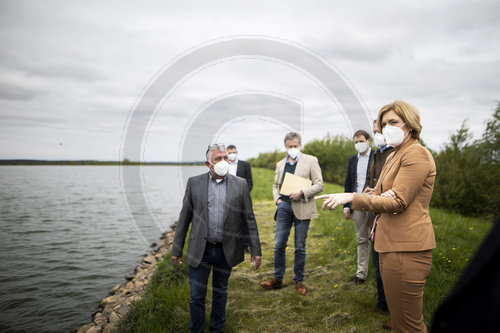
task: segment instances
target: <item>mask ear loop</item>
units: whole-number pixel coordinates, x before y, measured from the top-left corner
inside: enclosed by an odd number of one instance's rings
[[[412,128],[411,130],[408,125],[405,123],[404,123],[401,125],[397,127],[401,128],[401,126],[406,125],[408,129],[408,131],[405,135],[403,139],[403,142],[401,144],[405,143],[407,141],[405,141],[407,136],[412,132]]]

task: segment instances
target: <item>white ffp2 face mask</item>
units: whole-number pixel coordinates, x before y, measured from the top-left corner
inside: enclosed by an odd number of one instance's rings
[[[237,159],[237,154],[235,153],[231,153],[229,154],[228,155],[228,159],[233,162]]]
[[[214,172],[219,176],[224,177],[228,172],[229,167],[229,163],[227,161],[223,160],[215,164],[208,162],[214,166]]]
[[[392,146],[396,146],[400,145],[403,141],[406,135],[405,135],[403,130],[400,127],[404,125],[404,123],[398,126],[394,126],[388,125],[384,127],[383,132],[383,133],[386,143]]]
[[[355,148],[360,154],[366,151],[368,147],[368,143],[366,142],[357,142],[359,143],[355,143]]]
[[[298,155],[300,151],[298,148],[292,148],[287,150],[288,155],[293,159],[295,159]]]
[[[374,143],[378,146],[382,146],[386,144],[385,138],[383,134],[379,133],[375,133],[374,138]]]

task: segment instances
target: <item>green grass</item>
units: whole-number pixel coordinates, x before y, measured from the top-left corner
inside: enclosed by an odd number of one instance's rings
[[[258,285],[273,275],[274,214],[275,208],[270,190],[275,174],[270,170],[253,168],[254,188],[252,194],[256,218],[258,223],[263,255],[262,267],[256,272],[249,263],[249,258],[243,263],[234,268],[229,283],[226,332],[383,332],[381,325],[390,318],[388,314],[365,313],[365,308],[375,306],[377,294],[374,268],[370,265],[368,282],[358,286],[347,286],[346,282],[356,273],[356,240],[354,228],[350,220],[344,220],[340,208],[333,212],[320,212],[319,218],[311,221],[307,242],[306,276],[304,282],[308,290],[307,296],[300,296],[295,290],[293,282],[293,230],[290,236],[287,253],[287,269],[284,281],[286,286],[279,290],[266,291]],[[465,217],[433,208],[431,214],[436,233],[437,247],[433,252],[433,265],[425,288],[424,301],[424,315],[427,325],[431,322],[433,312],[451,288],[492,224],[484,220]],[[168,257],[157,269],[144,297],[133,305],[118,331],[135,332],[183,332],[187,330],[189,315],[188,307],[189,291],[185,267],[177,273],[172,267]],[[325,184],[325,193],[340,192],[344,189],[337,185]],[[211,289],[207,296],[207,329],[210,307]]]

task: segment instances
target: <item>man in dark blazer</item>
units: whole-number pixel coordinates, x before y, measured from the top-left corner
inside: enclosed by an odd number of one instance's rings
[[[359,130],[354,133],[353,142],[358,154],[352,156],[349,160],[344,191],[347,193],[362,193],[366,178],[369,161],[373,153],[370,147],[370,136],[365,130]],[[369,220],[370,222],[369,212],[365,211],[353,211],[349,203],[344,206],[344,215],[346,219],[352,218],[356,232],[357,240],[357,273],[348,284],[358,285],[364,282],[368,275],[368,270],[370,249],[369,238],[370,229]]]
[[[206,155],[209,172],[189,178],[172,246],[172,261],[175,268],[182,263],[182,256],[186,235],[191,224],[186,261],[189,266],[190,302],[190,311],[189,332],[203,332],[205,319],[205,299],[209,274],[213,270],[212,283],[213,287],[212,308],[210,319],[210,332],[222,332],[226,318],[225,313],[228,281],[232,267],[240,263],[244,260],[242,225],[246,224],[249,231],[249,240],[251,251],[251,262],[257,270],[261,263],[261,252],[258,232],[247,184],[244,179],[228,174],[228,156],[225,146],[221,144],[214,144],[209,146]]]
[[[379,178],[382,169],[388,156],[394,151],[394,147],[386,144],[383,134],[380,131],[377,125],[376,119],[373,124],[374,142],[377,147],[376,151],[372,155],[370,159],[363,192],[370,194],[375,187]],[[379,263],[379,254],[374,248],[373,241],[371,246],[372,254],[372,262],[376,272],[378,297],[376,306],[367,309],[367,311],[380,313],[381,312],[388,312],[388,307],[385,295],[382,278],[381,277]],[[370,218],[369,225],[372,226],[375,218],[375,212],[370,212],[369,214]]]
[[[250,163],[239,159],[238,156],[238,152],[236,146],[232,145],[228,145],[227,150],[229,162],[229,174],[230,174],[246,179],[250,193],[253,187],[253,183]],[[246,224],[242,224],[242,229],[244,237],[243,240],[244,251],[250,254],[248,236],[249,234],[248,229]]]
[[[238,156],[238,152],[236,146],[232,145],[228,145],[227,150],[229,161],[229,173],[245,179],[246,179],[248,186],[250,193],[254,185],[253,184],[252,175],[250,163],[239,159]]]

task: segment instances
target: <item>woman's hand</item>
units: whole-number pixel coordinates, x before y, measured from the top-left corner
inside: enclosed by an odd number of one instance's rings
[[[338,193],[336,194],[328,194],[322,195],[315,197],[316,200],[321,199],[325,200],[323,202],[322,208],[324,211],[326,206],[330,210],[334,210],[337,206],[346,204],[353,201],[353,193]]]
[[[387,197],[392,199],[396,199],[397,197],[394,191],[390,190],[387,191],[381,194],[382,197]]]
[[[366,187],[363,192],[363,194],[371,194],[373,192],[374,188]]]

